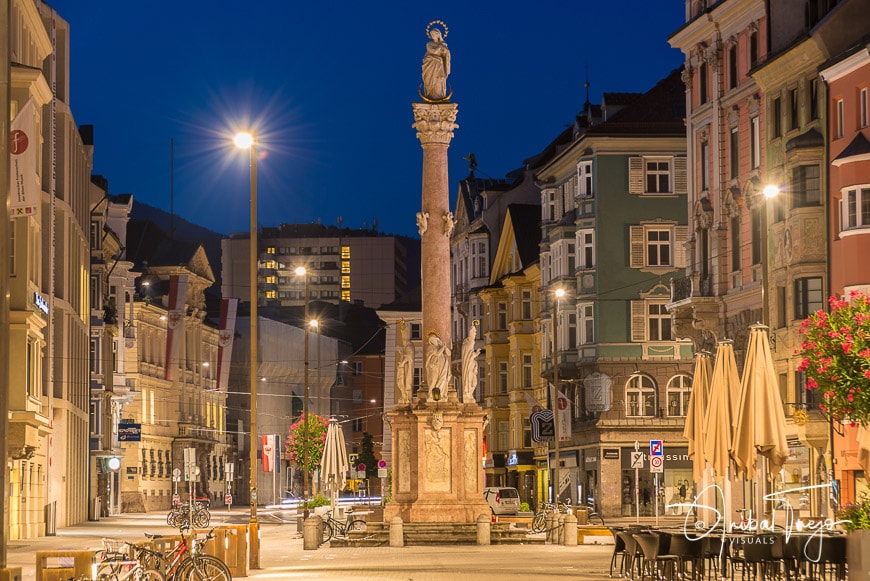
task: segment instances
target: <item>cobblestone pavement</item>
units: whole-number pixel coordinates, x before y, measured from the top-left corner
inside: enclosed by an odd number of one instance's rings
[[[367,579],[412,581],[445,580],[495,580],[567,578],[576,579],[607,579],[612,545],[585,545],[574,547],[536,544],[479,546],[472,545],[410,546],[401,548],[375,547],[334,548],[327,544],[315,550],[303,551],[302,538],[291,515],[271,513],[261,508],[261,569],[249,572],[249,578],[285,580],[301,579],[338,581]],[[166,525],[164,513],[150,513],[145,515],[122,515],[59,529],[56,536],[8,542],[7,565],[22,567],[23,581],[35,580],[35,552],[40,550],[85,549],[99,548],[103,537],[141,542],[145,531],[168,534],[175,531]],[[231,513],[214,511],[211,525],[232,524],[246,524],[249,518],[246,509],[235,509]]]

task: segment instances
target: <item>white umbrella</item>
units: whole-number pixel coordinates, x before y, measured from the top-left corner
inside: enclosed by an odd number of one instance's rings
[[[706,461],[704,453],[704,437],[707,427],[705,421],[705,416],[708,403],[710,387],[710,381],[712,373],[710,359],[707,353],[699,352],[696,358],[690,398],[683,435],[688,441],[688,456],[693,460],[693,476],[695,482],[702,482]]]
[[[346,477],[349,466],[344,436],[338,421],[334,418],[330,418],[323,450],[321,465],[321,479],[330,492],[331,505],[335,508],[339,491],[346,487]]]
[[[740,388],[740,381],[731,340],[724,340],[719,342],[711,380],[709,398],[704,422],[706,427],[703,454],[713,470],[714,478],[722,478],[727,475],[730,458],[730,451],[733,429],[733,417]]]

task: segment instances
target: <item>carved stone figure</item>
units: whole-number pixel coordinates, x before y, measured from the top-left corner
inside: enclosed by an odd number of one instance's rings
[[[426,46],[426,52],[422,61],[423,98],[433,101],[442,101],[447,99],[447,78],[450,73],[451,63],[450,53],[446,44],[443,39],[447,36],[447,28],[442,21],[433,21],[427,27],[427,35],[430,40]]]
[[[416,223],[418,228],[418,232],[421,237],[428,229],[428,223],[429,213],[420,211],[416,213]]]
[[[428,401],[434,401],[433,393],[435,388],[439,388],[441,396],[446,396],[448,388],[450,376],[450,369],[451,351],[434,331],[429,334],[426,361],[427,382],[429,389]]]
[[[462,390],[463,394],[462,401],[466,403],[475,402],[474,393],[478,383],[478,369],[477,358],[480,353],[480,349],[474,348],[476,338],[478,321],[475,320],[471,326],[467,337],[463,340],[462,345],[461,361],[462,365]]]
[[[413,344],[410,339],[410,326],[402,319],[399,323],[397,347],[396,348],[396,370],[395,383],[398,394],[398,404],[404,404],[409,403],[413,386],[413,378],[415,354],[415,349]]]
[[[456,223],[453,213],[448,211],[442,218],[444,222],[444,236],[449,238],[452,234]]]

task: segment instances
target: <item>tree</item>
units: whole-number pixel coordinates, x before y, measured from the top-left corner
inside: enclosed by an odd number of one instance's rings
[[[325,442],[328,422],[325,417],[314,414],[308,414],[308,444],[307,469],[309,473],[313,473],[320,464]],[[306,444],[305,433],[305,423],[306,417],[303,413],[299,420],[291,426],[285,444],[285,448],[291,466],[301,470],[306,470],[305,455]]]
[[[365,465],[366,478],[373,478],[377,476],[377,460],[373,451],[373,440],[371,434],[364,432],[363,433],[360,452],[358,458],[358,463]]]

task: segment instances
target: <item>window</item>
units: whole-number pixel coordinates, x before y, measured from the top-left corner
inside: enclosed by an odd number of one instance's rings
[[[531,423],[529,418],[522,418],[523,440],[523,448],[527,449],[532,448],[532,436]]]
[[[771,109],[770,113],[771,117],[771,133],[773,138],[781,137],[782,133],[781,118],[781,100],[778,96],[771,99]]]
[[[355,432],[362,432],[364,428],[363,427],[363,418],[354,418],[352,421],[352,431]]]
[[[503,302],[499,302],[497,305],[497,329],[502,330],[507,329],[507,303]]]
[[[842,138],[844,135],[844,103],[842,99],[838,99],[836,103],[836,138]]]
[[[708,70],[706,62],[702,62],[699,67],[699,105],[702,105],[706,103],[708,99]]]
[[[758,35],[757,31],[751,31],[749,37],[749,62],[750,68],[754,67],[758,61]]]
[[[421,324],[417,323],[411,323],[411,333],[410,338],[413,340],[420,340],[422,337],[421,328],[422,330]]]
[[[594,229],[582,229],[577,231],[576,238],[577,240],[579,267],[582,270],[595,268]]]
[[[687,415],[690,397],[691,387],[691,377],[685,374],[678,374],[671,378],[667,386],[667,414],[671,417],[682,417]]]
[[[685,268],[685,252],[684,245],[688,231],[687,227],[656,221],[645,225],[635,226],[630,226],[630,242],[631,246],[630,263],[630,268]]]
[[[670,180],[670,159],[647,159],[645,162],[645,175],[646,193],[671,193]]]
[[[870,186],[848,190],[843,193],[843,198],[840,203],[841,225],[841,230],[845,230],[870,227]]]
[[[760,122],[758,116],[751,118],[750,123],[751,133],[750,148],[751,168],[756,169],[760,167],[761,148],[760,137]]]
[[[653,381],[649,376],[639,374],[630,377],[626,385],[626,416],[654,417],[657,405],[656,398],[655,385]]]
[[[551,190],[542,192],[541,196],[542,198],[542,221],[555,221],[555,193]]]
[[[594,307],[593,303],[580,303],[578,306],[580,317],[580,322],[579,329],[580,335],[579,339],[581,345],[590,344],[594,343]]]
[[[90,338],[90,372],[96,374],[100,374],[99,342],[99,339],[95,338]]]
[[[269,290],[265,291],[265,298],[270,299],[274,299],[278,296],[277,295],[276,291],[272,290]]]
[[[759,265],[761,261],[762,248],[761,247],[762,223],[761,216],[761,208],[757,207],[754,207],[751,212],[751,233],[752,255],[752,265]]]
[[[35,368],[35,360],[34,338],[27,336],[24,371],[25,376],[24,380],[25,396],[35,395],[38,392],[34,383],[35,374],[33,373]]]
[[[790,130],[795,130],[800,126],[799,119],[799,106],[798,89],[794,88],[789,90],[789,116]]]
[[[737,45],[734,42],[729,48],[728,55],[729,79],[728,83],[729,89],[733,89],[737,87],[738,81]]]
[[[348,246],[342,246],[341,249],[341,259],[345,260],[349,260],[351,256],[350,255],[350,247]]]
[[[821,277],[807,277],[805,278],[800,278],[794,281],[795,292],[794,299],[794,316],[796,320],[804,319],[824,307],[824,299],[822,289],[822,281]]]
[[[521,293],[521,320],[532,320],[532,314],[531,291],[527,290],[523,290]]]
[[[575,312],[572,312],[567,315],[567,349],[575,349],[577,346],[577,316]]]
[[[859,97],[859,128],[866,128],[868,125],[868,89],[865,87],[860,90]]]
[[[648,340],[653,341],[668,341],[672,340],[671,327],[671,317],[665,307],[665,303],[651,302],[647,302],[647,312]]]
[[[808,85],[808,94],[809,118],[811,122],[819,119],[819,78],[814,78],[809,80]]]
[[[776,311],[777,317],[775,323],[777,328],[784,328],[787,324],[786,299],[786,286],[777,286],[775,291],[776,307]]]
[[[100,223],[97,221],[91,221],[90,226],[90,244],[91,250],[97,250],[101,249]]]
[[[533,387],[532,382],[532,355],[525,353],[522,356],[522,388],[529,388]]]
[[[806,165],[794,168],[792,174],[792,199],[793,207],[800,207],[820,205],[820,169],[818,165]]]
[[[647,257],[646,264],[649,266],[671,266],[671,249],[670,230],[657,230],[651,229],[646,231],[646,241]]]
[[[702,142],[700,146],[700,184],[702,190],[709,190],[710,184],[709,176],[710,176],[709,168],[710,158],[709,152],[710,150],[708,142]]]
[[[734,179],[738,178],[739,172],[739,132],[738,127],[734,126],[730,132],[729,150],[730,172],[730,178]]]
[[[741,267],[741,247],[740,224],[740,215],[731,217],[730,223],[731,237],[731,271],[734,272],[739,271]]]
[[[577,196],[583,198],[593,196],[592,161],[586,161],[578,163],[577,170],[578,183],[577,186]]]
[[[353,375],[357,376],[362,375],[363,371],[363,363],[358,361],[354,361],[351,365],[352,365]]]
[[[499,394],[505,395],[508,391],[508,363],[504,361],[498,362],[499,376]]]
[[[413,387],[415,394],[421,385],[422,381],[422,367],[415,367],[413,377]]]

